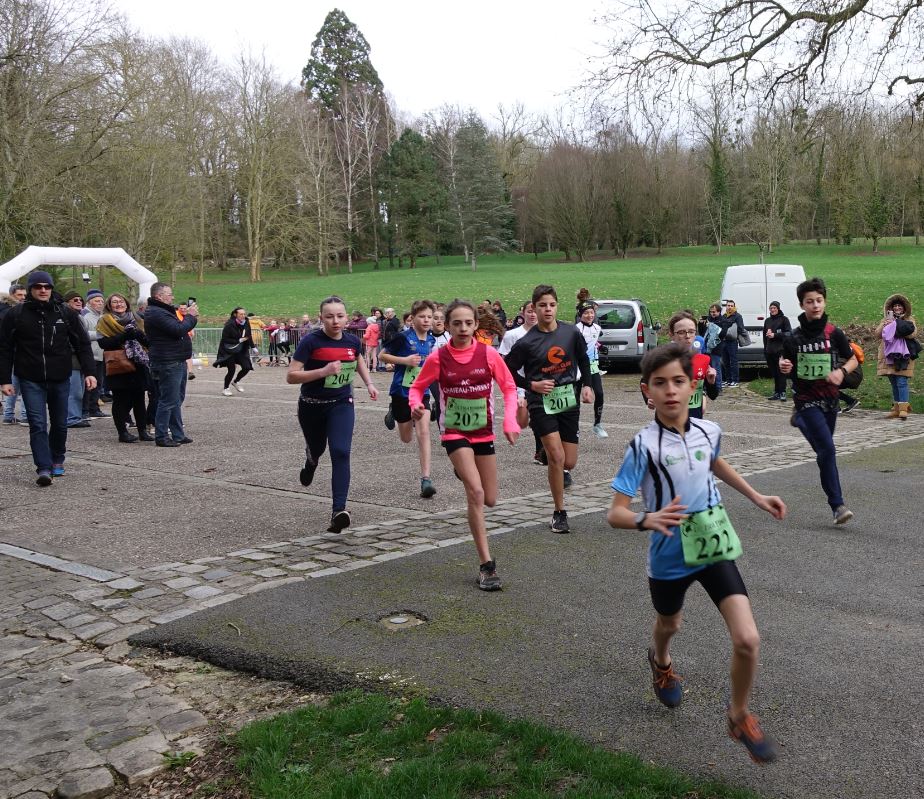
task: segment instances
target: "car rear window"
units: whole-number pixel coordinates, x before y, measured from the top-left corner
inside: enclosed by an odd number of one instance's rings
[[[597,322],[603,330],[610,329],[630,329],[634,326],[635,320],[635,311],[633,306],[629,304],[616,304],[614,305],[601,305],[598,309],[597,318]]]

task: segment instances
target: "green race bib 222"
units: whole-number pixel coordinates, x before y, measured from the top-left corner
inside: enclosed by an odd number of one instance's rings
[[[704,566],[724,560],[736,560],[742,553],[741,543],[730,521],[724,506],[720,504],[706,510],[693,513],[680,524],[680,532],[685,563],[689,566]]]
[[[416,366],[414,367],[405,367],[405,370],[401,385],[406,388],[410,388],[417,376],[421,370],[421,366]]]

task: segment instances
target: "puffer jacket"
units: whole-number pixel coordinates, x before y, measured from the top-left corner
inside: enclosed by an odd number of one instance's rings
[[[60,301],[39,302],[30,297],[17,308],[12,308],[4,315],[0,324],[0,384],[10,384],[13,369],[20,379],[35,382],[56,382],[70,379],[72,368],[72,358],[76,356],[80,370],[84,376],[95,376],[96,370],[88,336],[78,314]]]
[[[886,376],[891,375],[913,377],[915,361],[910,359],[908,369],[897,371],[885,355],[885,347],[882,338],[882,331],[890,321],[886,318],[886,314],[895,302],[901,302],[906,309],[906,314],[902,317],[902,321],[910,322],[914,329],[904,337],[910,339],[918,336],[918,328],[912,316],[912,305],[906,296],[897,293],[890,296],[883,305],[883,319],[877,327],[875,333],[879,341],[877,353],[877,376]]]
[[[145,330],[149,343],[149,357],[152,364],[176,361],[184,361],[192,357],[192,346],[189,333],[197,324],[197,318],[187,314],[181,322],[177,317],[175,307],[159,301],[151,297],[144,315]]]

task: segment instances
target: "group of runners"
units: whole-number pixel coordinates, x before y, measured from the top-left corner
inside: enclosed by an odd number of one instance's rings
[[[439,420],[441,443],[466,494],[468,521],[479,559],[478,588],[494,592],[502,587],[488,543],[484,510],[497,502],[494,383],[503,397],[502,434],[512,446],[528,424],[536,440],[536,459],[546,464],[553,509],[550,527],[554,533],[570,532],[565,500],[566,477],[578,460],[580,404],[594,404],[594,434],[606,437],[602,424],[603,392],[596,356],[599,335],[592,300],[578,306],[576,325],[558,321],[558,295],[551,285],[539,285],[522,309],[523,325],[507,333],[498,351],[477,339],[479,312],[470,301],[456,299],[440,310],[428,299],[413,303],[409,326],[384,349],[380,359],[394,366],[386,425],[397,429],[404,444],[417,438],[422,498],[434,497],[429,430],[430,413]],[[776,759],[777,746],[747,707],[757,667],[760,641],[747,590],[735,562],[743,548],[722,503],[717,478],[778,520],[788,512],[782,498],[760,494],[721,457],[721,427],[703,418],[703,396],[718,397],[717,376],[696,335],[695,315],[679,310],[668,323],[671,342],[649,352],[642,361],[641,392],[655,418],[629,442],[612,484],[614,495],[606,518],[610,526],[649,533],[648,578],[655,619],[648,656],[654,692],[660,702],[672,708],[682,704],[682,680],[673,667],[669,644],[680,628],[685,592],[694,581],[703,586],[726,622],[732,646],[728,731],[759,764]],[[331,295],[320,306],[321,327],[302,338],[288,368],[287,382],[302,385],[297,415],[305,438],[306,457],[299,476],[302,486],[311,485],[321,455],[330,447],[333,503],[329,531],[339,534],[351,523],[346,507],[354,416],[352,384],[357,374],[373,400],[378,398],[357,339],[346,330],[348,318],[344,300]],[[827,321],[825,282],[814,277],[799,285],[800,325],[784,343],[779,365],[782,374],[792,374],[795,391],[795,422],[816,453],[823,488],[838,526],[852,518],[841,493],[833,441],[839,385],[858,364],[844,333]],[[640,490],[643,508],[636,513],[629,507]]]

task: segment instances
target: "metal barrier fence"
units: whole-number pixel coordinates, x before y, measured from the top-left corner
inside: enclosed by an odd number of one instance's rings
[[[221,339],[223,328],[212,328],[196,327],[192,340],[193,358],[203,360],[202,365],[211,364],[216,357]],[[275,364],[276,358],[281,359],[283,363],[287,362],[284,350],[277,351],[278,347],[271,339],[269,334],[261,330],[252,330],[256,352],[250,355],[255,366]],[[289,330],[288,354],[290,358],[294,352],[301,336],[297,330]]]

